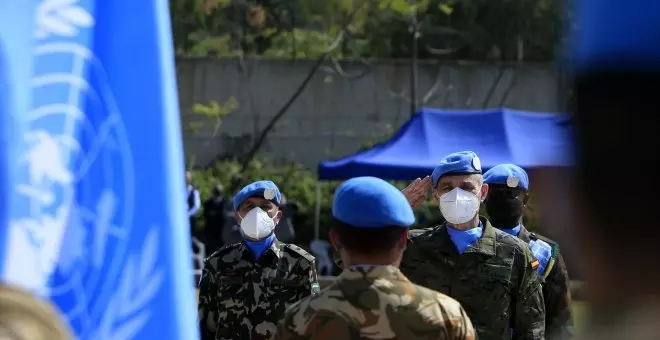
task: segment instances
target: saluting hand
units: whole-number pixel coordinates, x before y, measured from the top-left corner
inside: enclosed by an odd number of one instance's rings
[[[427,176],[422,179],[418,178],[413,181],[410,185],[405,188],[402,192],[405,196],[413,209],[417,208],[426,198],[429,191],[432,185],[432,180],[431,176]]]

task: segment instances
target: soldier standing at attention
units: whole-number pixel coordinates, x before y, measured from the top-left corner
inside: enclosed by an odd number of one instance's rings
[[[445,295],[411,283],[398,269],[403,252],[406,248],[408,228],[416,222],[413,211],[403,194],[396,188],[383,180],[373,177],[357,177],[343,183],[336,191],[332,211],[335,221],[330,232],[330,241],[340,254],[345,266],[338,279],[318,295],[306,298],[290,307],[278,325],[278,339],[333,339],[337,340],[388,339],[452,339],[471,340],[476,338],[471,322],[458,302]]]
[[[529,181],[527,173],[521,168],[512,164],[501,164],[490,169],[484,175],[484,182],[490,186],[485,203],[489,219],[493,226],[509,234],[519,238],[529,244],[533,255],[539,262],[537,271],[541,278],[546,312],[545,330],[547,339],[567,339],[572,337],[571,299],[569,287],[568,273],[557,243],[534,233],[530,233],[522,224],[523,210],[529,198]]]
[[[240,228],[243,242],[224,246],[207,258],[200,283],[199,302],[199,320],[202,340],[217,339],[245,340],[252,339],[273,339],[276,332],[276,324],[290,304],[320,291],[320,287],[317,281],[314,257],[297,246],[279,242],[274,235],[274,230],[283,213],[279,210],[281,195],[276,185],[270,181],[256,181],[240,190],[233,199],[233,206]]]
[[[432,197],[439,202],[439,207],[446,222],[436,227],[411,231],[410,241],[401,264],[401,271],[414,282],[448,295],[459,301],[469,316],[481,340],[544,339],[545,310],[539,277],[536,272],[538,261],[533,258],[528,245],[522,241],[493,227],[487,219],[478,215],[481,200],[488,195],[488,185],[483,183],[480,161],[475,152],[465,151],[451,154],[445,157],[429,178],[414,181],[404,192],[410,203],[414,206],[423,200],[431,184],[434,188]]]

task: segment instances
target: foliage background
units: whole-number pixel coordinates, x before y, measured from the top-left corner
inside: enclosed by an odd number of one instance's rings
[[[554,60],[561,45],[560,37],[567,17],[563,1],[549,0],[359,0],[170,0],[170,5],[175,45],[178,56],[195,56],[240,57],[257,56],[281,59],[315,58],[322,55],[341,30],[346,30],[346,37],[332,54],[337,59],[410,58],[413,51],[421,59],[493,60],[497,61],[520,60],[520,48],[524,46],[524,60],[529,61],[547,61]],[[417,42],[413,43],[413,36],[417,37]]]

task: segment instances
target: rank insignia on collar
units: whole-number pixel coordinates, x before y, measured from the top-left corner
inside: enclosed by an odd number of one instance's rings
[[[536,270],[537,269],[539,265],[539,261],[537,259],[533,259],[530,263],[533,270]]]

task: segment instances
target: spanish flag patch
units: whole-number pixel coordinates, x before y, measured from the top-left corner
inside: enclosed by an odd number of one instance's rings
[[[530,263],[533,270],[536,270],[537,269],[539,265],[539,261],[537,259],[533,259]]]

